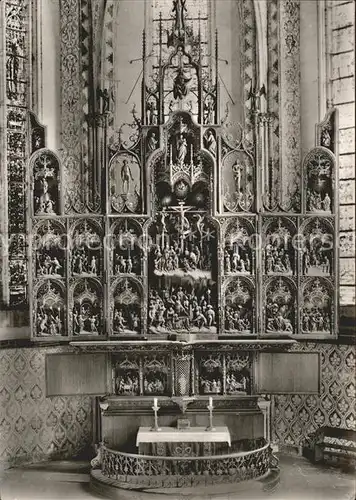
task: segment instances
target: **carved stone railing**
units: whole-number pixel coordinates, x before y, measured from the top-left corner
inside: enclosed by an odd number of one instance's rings
[[[103,445],[101,447],[101,473],[104,477],[116,482],[118,486],[123,483],[139,486],[164,487],[174,487],[191,486],[216,483],[232,483],[261,477],[268,473],[271,467],[276,467],[277,463],[269,444],[255,450],[222,455],[195,457],[173,457],[130,454],[110,449]]]

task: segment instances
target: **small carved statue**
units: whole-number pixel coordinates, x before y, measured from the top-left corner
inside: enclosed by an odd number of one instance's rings
[[[210,129],[207,133],[206,140],[206,145],[209,152],[214,156],[216,156],[216,151],[217,145],[216,140],[214,134]]]
[[[157,125],[158,121],[158,117],[157,104],[155,100],[152,100],[147,103],[146,110],[147,125]]]
[[[177,160],[179,165],[184,165],[185,160],[187,153],[187,141],[183,135],[184,134],[180,134],[179,138],[177,141]]]
[[[110,109],[110,97],[108,89],[106,88],[102,90],[98,87],[97,90],[97,94],[98,110],[103,115],[108,113]]]
[[[148,146],[148,148],[151,152],[155,150],[157,147],[158,142],[156,137],[156,133],[154,132],[152,132],[149,137],[147,142]]]
[[[130,181],[134,181],[134,179],[127,159],[124,159],[123,162],[121,169],[121,178],[123,191],[124,195],[129,193],[130,185]]]
[[[204,123],[205,125],[213,123],[214,105],[214,103],[212,99],[208,99],[205,104],[204,109]]]
[[[331,199],[328,193],[326,193],[323,201],[322,204],[324,211],[329,212],[330,212],[331,203]]]
[[[19,41],[15,38],[14,40],[10,42],[10,52],[7,59],[6,66],[8,93],[10,99],[16,97],[18,90],[19,76],[20,58],[21,54],[19,45]]]
[[[190,82],[191,78],[186,75],[183,69],[184,68],[178,68],[176,75],[173,82],[173,93],[174,99],[178,99],[182,100],[188,93],[188,83]]]

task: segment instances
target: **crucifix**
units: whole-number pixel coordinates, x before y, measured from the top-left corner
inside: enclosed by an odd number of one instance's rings
[[[208,431],[214,431],[215,429],[213,426],[213,399],[210,395],[209,400],[209,404],[207,407],[207,408],[209,411],[209,426],[205,429]]]
[[[36,169],[36,173],[35,175],[36,179],[41,178],[53,177],[55,176],[55,172],[54,167],[51,166],[52,162],[49,156],[47,155],[42,155],[42,156],[39,163],[41,163],[42,167],[43,168],[38,168]]]
[[[165,234],[167,231],[166,223],[165,220],[167,215],[165,209],[165,207],[163,207],[163,209],[161,213],[161,224],[162,228],[161,233],[161,245],[162,251],[165,247]]]
[[[184,205],[184,202],[179,202],[179,206],[177,207],[171,207],[174,211],[179,212],[180,218],[177,228],[180,234],[181,248],[181,252],[184,252],[184,242],[187,235],[191,234],[191,229],[190,224],[188,220],[185,216],[186,211],[187,212],[194,207]]]
[[[160,431],[161,429],[158,425],[158,411],[160,408],[157,403],[157,398],[154,398],[154,403],[152,407],[152,408],[154,412],[154,425],[151,429],[151,431]]]

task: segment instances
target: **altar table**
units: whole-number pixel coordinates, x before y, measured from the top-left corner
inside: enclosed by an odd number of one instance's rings
[[[164,456],[203,456],[215,454],[215,447],[216,443],[226,443],[231,447],[231,438],[229,430],[225,425],[220,427],[215,427],[214,430],[208,430],[204,427],[193,427],[185,429],[180,429],[168,427],[162,427],[160,431],[153,430],[149,427],[140,427],[137,436],[136,445],[139,449],[140,454]]]

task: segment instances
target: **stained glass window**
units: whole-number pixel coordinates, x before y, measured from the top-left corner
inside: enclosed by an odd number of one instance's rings
[[[29,5],[27,0],[8,0],[5,5],[6,25],[6,81],[7,149],[6,153],[7,167],[7,227],[5,227],[5,242],[9,250],[7,267],[8,273],[4,285],[4,300],[13,306],[26,302],[27,268],[25,236],[26,232],[26,173],[27,141],[26,132],[27,128],[28,76],[27,58],[28,50],[28,34]]]

